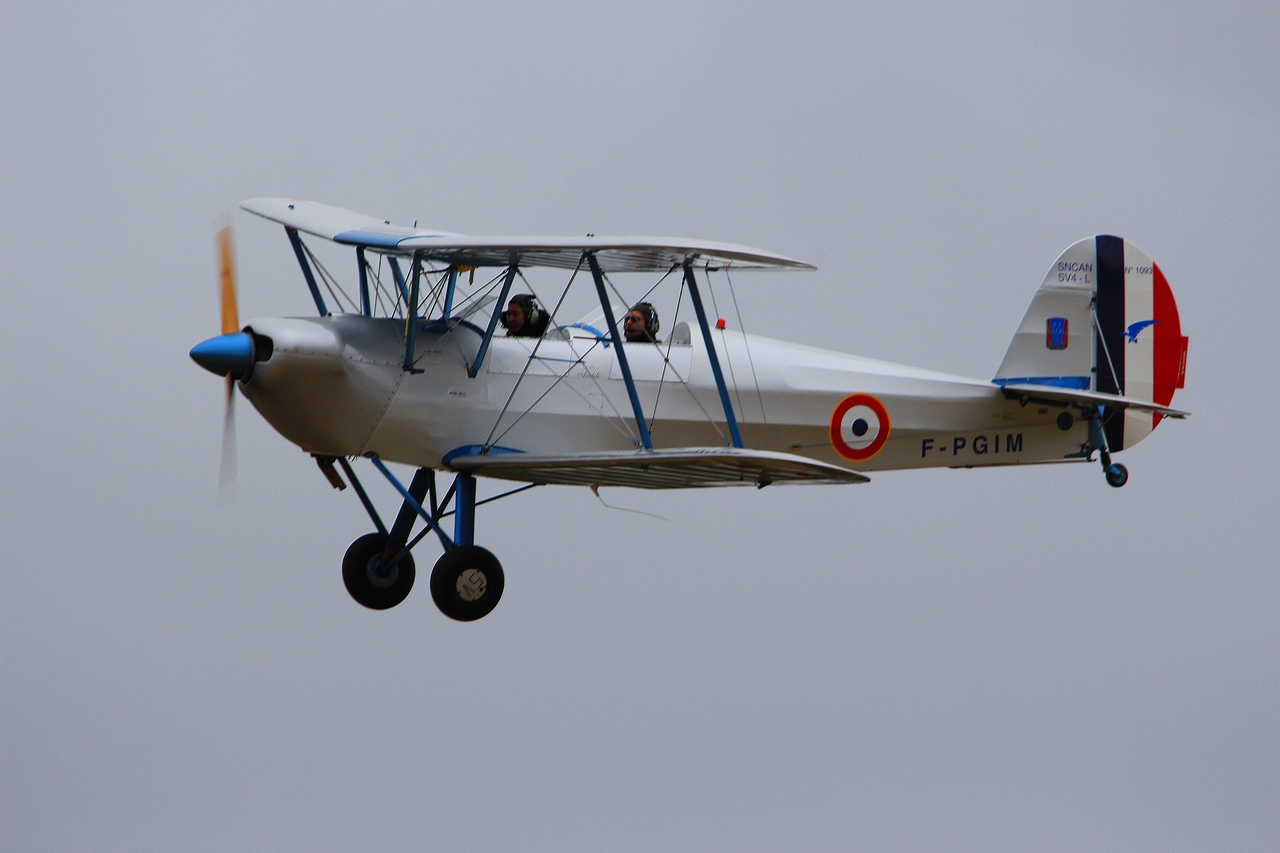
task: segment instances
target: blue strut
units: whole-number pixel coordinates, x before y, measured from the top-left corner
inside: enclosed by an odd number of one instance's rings
[[[286,232],[294,249],[296,256],[314,300],[320,316],[328,316],[329,312],[321,295],[312,270],[308,261],[300,238],[297,229],[285,226]]]
[[[509,254],[509,264],[502,288],[496,306],[488,324],[486,332],[476,356],[475,362],[468,367],[468,378],[475,378],[483,362],[496,328],[499,318],[506,307],[506,300],[517,272],[518,255],[512,250]]]
[[[476,484],[475,477],[468,473],[457,473],[455,480],[456,489],[455,500],[455,522],[454,545],[474,545],[475,510],[476,504]]]
[[[363,246],[358,246],[356,250],[359,275],[359,283],[361,303],[361,311],[362,315],[367,317],[372,316],[372,309],[368,285],[368,269]]]
[[[712,370],[726,418],[732,441],[734,447],[740,448],[744,446],[720,365],[704,308],[701,300],[692,266],[692,260],[688,259],[683,264],[685,281],[688,287],[702,334]]]
[[[406,348],[403,369],[411,373],[422,373],[423,369],[413,367],[415,360],[417,321],[416,310],[419,297],[419,291],[421,275],[421,252],[416,252],[413,257],[410,292],[409,300],[406,304]]]
[[[600,301],[609,334],[616,348],[618,362],[622,372],[644,449],[652,449],[653,445],[649,428],[643,412],[631,370],[617,328],[610,303],[604,285],[602,272],[594,253],[587,253],[587,258]]]

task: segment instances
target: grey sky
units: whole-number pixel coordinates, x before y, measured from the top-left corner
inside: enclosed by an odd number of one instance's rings
[[[0,498],[0,850],[1273,850],[1280,846],[1280,630],[1277,626],[1277,235],[1280,231],[1280,16],[1272,6],[1010,5],[905,7],[585,4],[63,6],[5,3],[0,11],[0,281],[4,281],[2,436],[9,451]],[[465,233],[672,233],[744,243],[814,261],[819,273],[735,279],[747,330],[968,375],[990,377],[1045,270],[1063,248],[1091,233],[1119,233],[1143,247],[1167,272],[1191,343],[1187,386],[1174,403],[1195,413],[1124,454],[1130,485],[1110,490],[1094,466],[878,474],[866,487],[608,495],[610,502],[668,516],[666,523],[604,509],[587,490],[543,489],[479,511],[478,539],[504,560],[508,584],[500,608],[479,624],[454,624],[436,612],[424,584],[397,610],[375,614],[352,603],[340,581],[340,556],[368,519],[240,400],[240,477],[231,500],[216,495],[222,385],[187,359],[187,348],[218,330],[211,239],[214,218],[243,197],[287,194]],[[309,313],[311,302],[279,228],[238,215],[242,315]]]

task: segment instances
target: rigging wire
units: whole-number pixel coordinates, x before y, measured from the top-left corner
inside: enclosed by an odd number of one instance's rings
[[[736,298],[736,293],[732,284],[729,268],[727,264],[723,269],[733,302],[740,329],[743,335],[743,341],[748,356],[749,364],[761,411],[763,422],[768,423],[758,378],[751,353],[749,341]]]
[[[674,331],[679,319],[679,314],[686,285],[682,276],[680,289],[678,294],[677,305],[673,314],[671,333],[668,337],[667,348],[663,356],[664,361],[663,370],[659,380],[658,390],[655,399],[653,416],[650,421],[650,430],[652,430],[657,418],[657,413],[665,381],[666,372],[670,366],[669,359],[671,348],[674,343]]]
[[[379,253],[378,269],[374,271],[375,293],[374,299],[376,308],[382,312],[383,316],[389,317],[393,316],[394,308],[391,303],[390,296],[385,293],[381,279],[382,265],[385,257]]]
[[[724,330],[719,330],[721,334],[721,341],[724,347],[725,355],[725,360],[728,366],[734,394],[737,399],[737,409],[739,413],[743,411],[740,391],[736,381],[736,374],[733,367],[730,349]],[[704,268],[704,273],[715,311],[718,319],[722,317],[718,309],[716,301],[709,268]]]
[[[340,308],[342,313],[359,313],[359,309],[354,300],[349,296],[323,264],[303,241],[298,241],[311,262],[320,273],[321,278],[335,303]],[[343,300],[348,305],[353,307],[354,311],[347,311]],[[339,299],[338,295],[334,292],[334,288],[342,295],[343,299]]]
[[[442,310],[443,306],[443,293],[448,274],[447,269],[426,294],[426,298],[420,302],[420,306],[430,305],[430,311],[433,312],[438,308]],[[422,314],[423,318],[431,316],[425,313]],[[438,272],[436,271],[424,271],[424,275],[430,272]]]
[[[505,276],[505,267],[478,289],[466,294],[467,305],[455,312],[455,316],[461,320],[467,319],[486,305],[489,297]]]
[[[575,366],[583,364],[586,358],[600,343],[600,339],[596,339],[591,347],[576,361],[571,363],[541,395],[522,412],[518,415],[514,421],[491,441],[495,444],[500,441],[508,433],[528,414],[569,375]],[[621,414],[617,413],[615,408],[615,412],[621,418]],[[590,405],[589,401],[584,400]]]
[[[491,447],[494,435],[501,421],[526,375],[529,368],[537,354],[542,342],[546,338],[539,336],[537,341],[507,399],[499,413],[484,445],[485,449]],[[579,272],[586,257],[586,253],[584,252],[563,291],[560,298],[548,319],[548,327],[553,322]],[[519,274],[519,269],[517,265],[515,273]],[[528,284],[527,280],[520,276]]]
[[[467,310],[453,318],[457,322],[450,323],[446,332],[441,337],[441,343],[446,337],[451,340],[464,362],[470,366],[470,361],[454,331],[473,313],[486,303],[484,301],[505,275],[505,268],[482,286],[483,292],[475,303],[468,306]],[[474,291],[466,297],[470,300],[478,291]]]
[[[669,367],[706,418],[721,439],[727,443],[729,439],[719,427],[714,417],[710,414],[689,385],[689,378],[681,376],[678,370],[670,364],[669,359],[664,358],[664,370]],[[663,280],[678,268],[678,264],[673,266],[656,284],[650,288],[639,301],[643,301]],[[605,273],[603,277],[618,298],[626,305],[626,300]],[[682,280],[682,291],[684,285]]]
[[[1121,377],[1117,372],[1113,363],[1106,340],[1106,335],[1102,333],[1101,326],[1096,309],[1096,305],[1091,305],[1090,309],[1093,317],[1094,329],[1097,334],[1097,338],[1101,341],[1104,350],[1114,383],[1116,385],[1120,395],[1124,396],[1124,390],[1121,384]]]

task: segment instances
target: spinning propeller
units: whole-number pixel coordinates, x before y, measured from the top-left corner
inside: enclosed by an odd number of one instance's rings
[[[219,230],[216,237],[216,248],[219,267],[221,314],[221,335],[202,342],[191,349],[190,356],[198,364],[211,372],[225,377],[225,410],[219,486],[224,487],[236,478],[236,455],[234,401],[234,382],[248,376],[255,361],[255,343],[252,335],[239,329],[236,269],[233,228],[229,224]]]

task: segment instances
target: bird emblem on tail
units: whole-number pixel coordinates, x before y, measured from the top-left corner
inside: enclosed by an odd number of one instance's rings
[[[1137,343],[1137,338],[1141,331],[1157,322],[1155,319],[1149,319],[1130,324],[1127,328],[1126,335],[1129,343]]]

